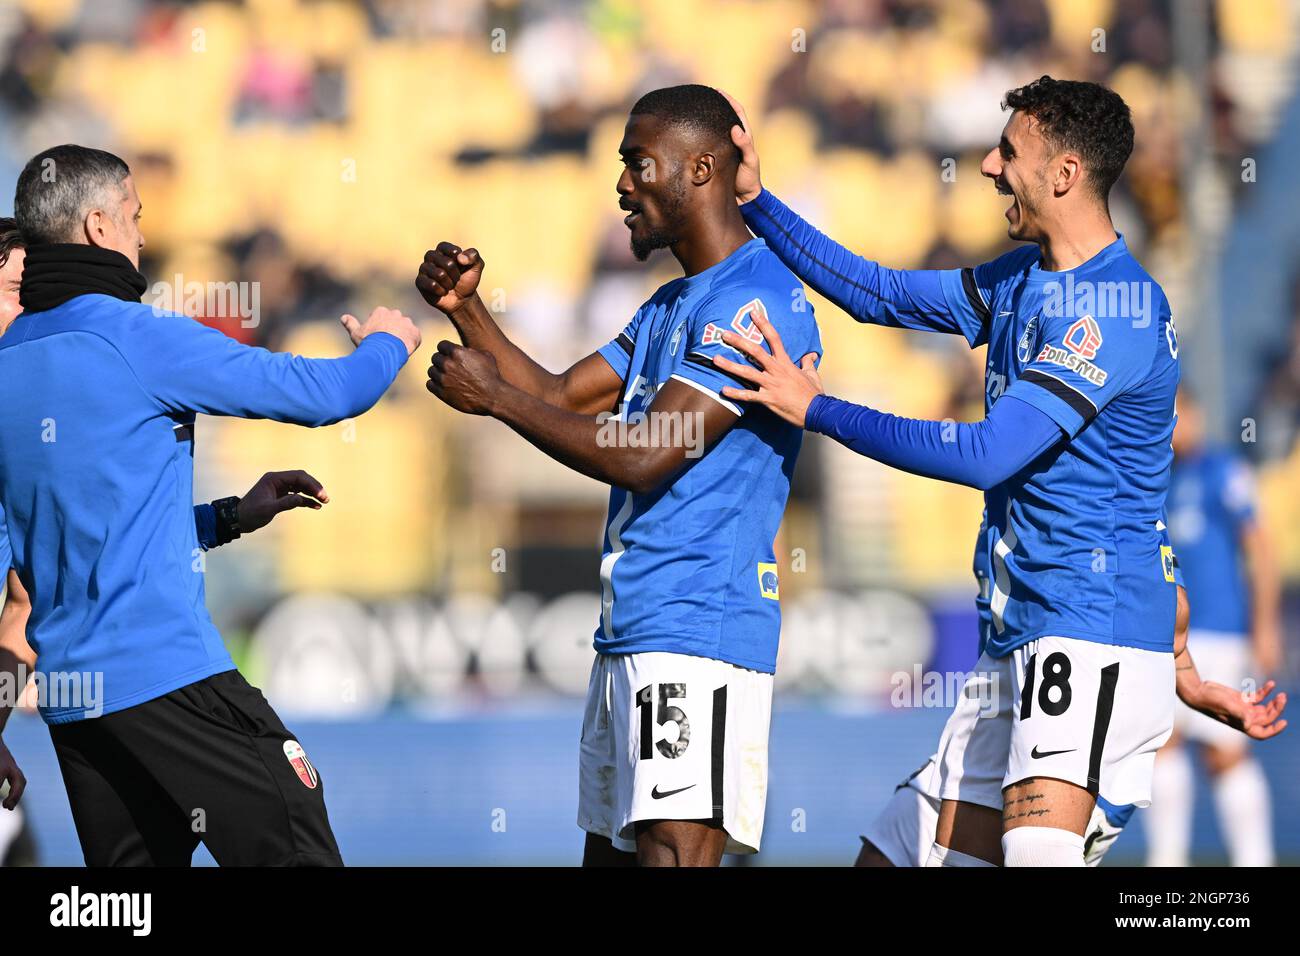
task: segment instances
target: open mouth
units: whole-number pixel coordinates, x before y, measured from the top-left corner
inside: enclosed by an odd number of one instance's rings
[[[1009,219],[1012,218],[1013,211],[1016,211],[1018,207],[1018,200],[1010,189],[1003,183],[996,184],[996,190],[999,195],[1010,197],[1012,201],[1003,214]]]
[[[620,208],[624,210],[628,211],[628,215],[623,220],[626,226],[631,227],[641,215],[641,208],[620,203]]]

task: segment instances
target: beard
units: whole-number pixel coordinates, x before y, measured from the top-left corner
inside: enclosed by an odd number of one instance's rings
[[[1020,241],[1033,241],[1038,235],[1039,214],[1045,203],[1048,192],[1048,186],[1045,179],[1040,178],[1033,187],[1024,189],[1024,194],[1016,197],[1019,208],[1019,217],[1017,222],[1008,229],[1009,238]]]
[[[685,183],[678,177],[671,182],[669,191],[662,201],[661,212],[664,224],[656,228],[646,226],[639,237],[634,231],[630,240],[632,254],[639,261],[645,261],[653,251],[670,247],[679,241],[685,203]]]

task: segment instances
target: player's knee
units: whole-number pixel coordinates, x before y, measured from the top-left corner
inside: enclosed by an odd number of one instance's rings
[[[1071,831],[1052,827],[1022,826],[1007,830],[1002,839],[1004,866],[1012,867],[1084,867],[1084,837]]]

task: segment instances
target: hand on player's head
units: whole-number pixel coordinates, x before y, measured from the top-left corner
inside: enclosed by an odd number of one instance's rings
[[[412,320],[398,310],[380,306],[374,309],[365,321],[361,322],[354,316],[350,314],[343,315],[340,320],[355,346],[359,346],[366,337],[377,332],[386,332],[395,336],[407,346],[408,357],[418,349],[421,343],[421,333]]]
[[[731,131],[732,142],[741,151],[741,160],[736,177],[736,191],[738,203],[743,204],[755,199],[762,190],[758,155],[745,109],[738,101],[724,90],[719,90],[732,106],[741,122],[740,126],[733,127]]]
[[[477,293],[477,289],[485,263],[475,248],[463,249],[452,243],[442,242],[433,250],[427,251],[416,279],[416,287],[429,304],[450,316],[468,303]]]

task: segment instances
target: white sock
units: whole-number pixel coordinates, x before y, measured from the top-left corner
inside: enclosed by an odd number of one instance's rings
[[[1267,781],[1257,760],[1248,758],[1213,779],[1212,789],[1220,827],[1226,841],[1231,866],[1272,866],[1274,862],[1271,804]]]
[[[1184,747],[1179,746],[1161,753],[1156,757],[1152,780],[1152,803],[1143,818],[1148,848],[1146,865],[1154,867],[1183,867],[1188,866],[1193,804],[1193,770],[1191,760]]]
[[[1084,836],[1063,829],[1033,826],[1023,826],[1007,831],[1002,837],[1005,867],[1084,867]]]
[[[949,848],[943,847],[936,842],[932,844],[930,853],[925,864],[926,867],[994,867],[994,864],[970,855]]]

